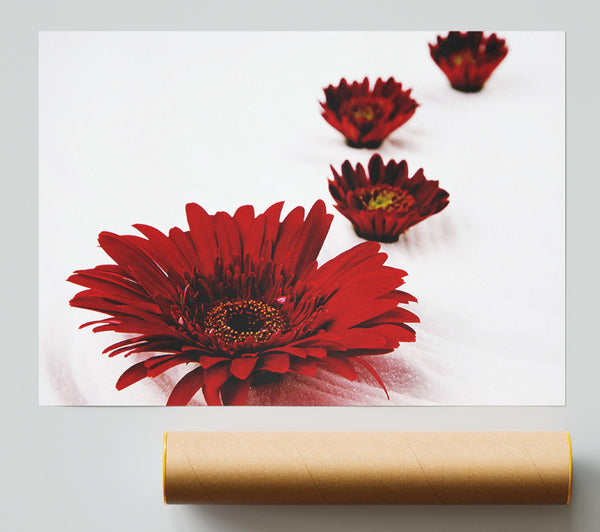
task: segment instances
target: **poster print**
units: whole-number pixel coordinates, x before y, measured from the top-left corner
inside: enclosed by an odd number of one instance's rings
[[[293,32],[131,32],[40,33],[40,404],[167,405],[564,405],[564,163],[564,34],[559,32]]]

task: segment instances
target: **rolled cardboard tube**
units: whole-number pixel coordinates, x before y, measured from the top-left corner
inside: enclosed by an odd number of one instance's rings
[[[570,500],[572,472],[571,444],[569,432],[167,432],[164,437],[163,480],[165,503],[194,504],[568,504]]]

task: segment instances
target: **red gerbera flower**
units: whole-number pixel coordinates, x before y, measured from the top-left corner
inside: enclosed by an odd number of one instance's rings
[[[338,88],[331,85],[325,89],[326,103],[320,103],[324,111],[322,115],[328,123],[344,135],[349,146],[359,148],[377,148],[387,136],[407,121],[414,113],[419,104],[410,97],[411,89],[403,92],[401,83],[397,83],[393,77],[384,82],[381,78],[377,79],[372,91],[369,88],[369,81],[366,77],[361,84],[357,81],[349,85],[345,79],[341,80]]]
[[[386,257],[375,243],[365,243],[352,248],[319,267],[316,261],[332,220],[322,201],[317,201],[305,218],[301,207],[292,210],[283,221],[279,220],[283,203],[277,203],[256,217],[252,206],[241,206],[233,216],[221,211],[211,216],[197,204],[187,204],[188,232],[174,227],[167,236],[149,225],[134,225],[146,237],[100,233],[99,244],[117,264],[98,266],[92,269],[76,271],[68,280],[87,288],[71,299],[71,306],[103,312],[109,317],[84,325],[95,325],[94,331],[112,331],[136,335],[107,347],[105,354],[155,353],[126,370],[116,384],[120,390],[147,377],[154,377],[177,365],[186,364],[193,368],[175,385],[166,404],[186,405],[201,388],[207,404],[245,404],[250,387],[263,379],[291,372],[311,376],[322,366],[352,380],[356,378],[354,362],[368,369],[383,387],[381,379],[363,357],[391,352],[402,342],[415,341],[415,333],[406,323],[419,321],[415,315],[397,305],[417,300],[398,289],[406,272],[384,265]]]
[[[438,35],[436,45],[429,44],[431,56],[436,63],[447,76],[453,88],[465,92],[478,92],[495,69],[508,53],[508,49],[505,45],[505,40],[499,39],[494,33],[485,38],[482,31],[470,31],[465,33],[451,31],[445,39]]]
[[[444,209],[449,203],[449,194],[438,186],[438,181],[426,180],[422,169],[418,170],[412,178],[408,179],[408,167],[406,161],[397,162],[391,159],[385,166],[380,155],[376,154],[368,162],[368,176],[361,164],[357,164],[355,170],[347,159],[342,165],[341,175],[331,166],[335,179],[329,182],[329,189],[336,202],[335,208],[351,221],[358,236],[362,238],[384,242],[395,242],[404,231],[424,219]]]

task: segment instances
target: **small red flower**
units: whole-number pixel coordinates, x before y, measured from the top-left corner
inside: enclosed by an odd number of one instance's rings
[[[495,69],[507,55],[508,49],[505,45],[505,40],[499,39],[492,33],[489,37],[485,37],[481,31],[471,31],[464,33],[452,30],[445,39],[438,35],[436,45],[429,44],[431,57],[446,75],[450,82],[452,87],[463,92],[478,92]]]
[[[255,217],[253,206],[242,206],[232,216],[222,211],[210,216],[198,204],[187,204],[188,232],[175,227],[166,235],[149,225],[134,225],[144,237],[103,232],[99,236],[99,244],[116,263],[75,272],[68,280],[85,288],[70,301],[71,306],[103,312],[107,317],[81,326],[94,325],[94,332],[111,331],[131,335],[103,350],[111,355],[148,352],[148,357],[127,369],[116,383],[119,390],[148,377],[154,377],[179,364],[193,368],[175,385],[166,404],[186,405],[200,389],[208,405],[245,404],[250,387],[287,373],[312,376],[320,368],[326,368],[352,380],[356,379],[355,364],[365,367],[383,387],[381,379],[364,357],[390,353],[402,342],[414,342],[416,333],[405,323],[418,322],[417,316],[397,305],[417,300],[399,289],[407,272],[383,265],[387,257],[374,242],[360,244],[318,267],[316,259],[333,219],[319,200],[305,217],[301,206],[293,210],[280,222],[281,202]]]
[[[349,146],[359,148],[377,148],[387,136],[407,121],[414,113],[419,104],[410,97],[411,89],[403,92],[401,83],[397,83],[392,77],[385,82],[380,78],[377,79],[372,91],[369,88],[369,81],[366,77],[361,84],[356,81],[349,85],[345,79],[341,80],[338,88],[331,85],[325,89],[326,103],[320,103],[324,111],[322,115],[328,123],[344,135]]]
[[[395,242],[404,231],[426,218],[443,210],[449,203],[449,194],[438,186],[438,181],[427,180],[421,168],[409,179],[406,161],[397,162],[391,159],[385,166],[380,155],[376,154],[368,162],[368,177],[363,166],[358,163],[355,170],[347,159],[342,165],[340,176],[332,166],[334,180],[329,180],[329,189],[336,202],[335,208],[352,222],[357,235],[364,239],[382,242]]]

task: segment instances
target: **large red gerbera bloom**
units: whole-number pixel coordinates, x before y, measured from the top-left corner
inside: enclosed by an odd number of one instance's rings
[[[418,170],[412,178],[408,179],[408,167],[406,161],[397,162],[391,159],[385,166],[380,155],[376,154],[368,162],[368,175],[360,163],[355,170],[347,159],[342,165],[341,174],[331,167],[335,179],[329,181],[329,189],[336,202],[335,208],[351,221],[358,236],[365,239],[383,242],[395,242],[404,231],[424,219],[439,212],[447,206],[449,194],[439,187],[438,181],[426,180],[422,169]]]
[[[401,83],[397,83],[392,76],[385,82],[379,77],[371,91],[369,87],[369,81],[366,77],[361,84],[357,81],[349,85],[345,79],[341,80],[339,86],[335,87],[331,85],[324,89],[327,102],[321,104],[325,120],[344,135],[349,146],[359,148],[377,148],[387,136],[407,121],[414,113],[419,104],[410,97],[411,89],[403,92]]]
[[[398,305],[417,300],[396,288],[403,284],[404,271],[384,265],[386,256],[375,243],[365,243],[352,248],[319,267],[316,261],[332,220],[322,201],[317,201],[306,217],[300,206],[279,221],[283,203],[277,203],[256,217],[252,206],[241,206],[233,216],[221,211],[211,216],[197,204],[187,204],[188,232],[175,227],[166,235],[147,225],[134,225],[146,237],[100,233],[99,244],[117,264],[98,266],[92,269],[76,271],[68,280],[87,288],[71,299],[71,306],[103,312],[109,317],[84,325],[95,325],[94,332],[111,331],[136,335],[107,347],[105,354],[155,353],[126,370],[116,384],[120,390],[144,378],[156,376],[181,363],[193,368],[172,389],[167,405],[186,405],[201,388],[207,404],[245,404],[251,385],[288,372],[312,376],[321,366],[352,380],[356,378],[354,362],[368,369],[383,387],[382,382],[364,357],[389,353],[401,343],[415,341],[415,333],[406,323],[419,321],[415,315]]]
[[[505,44],[505,40],[499,39],[493,32],[489,37],[485,37],[481,31],[471,31],[464,33],[452,30],[445,39],[438,35],[436,45],[429,44],[431,57],[446,75],[450,82],[452,87],[463,92],[478,92],[495,69],[509,52]]]

